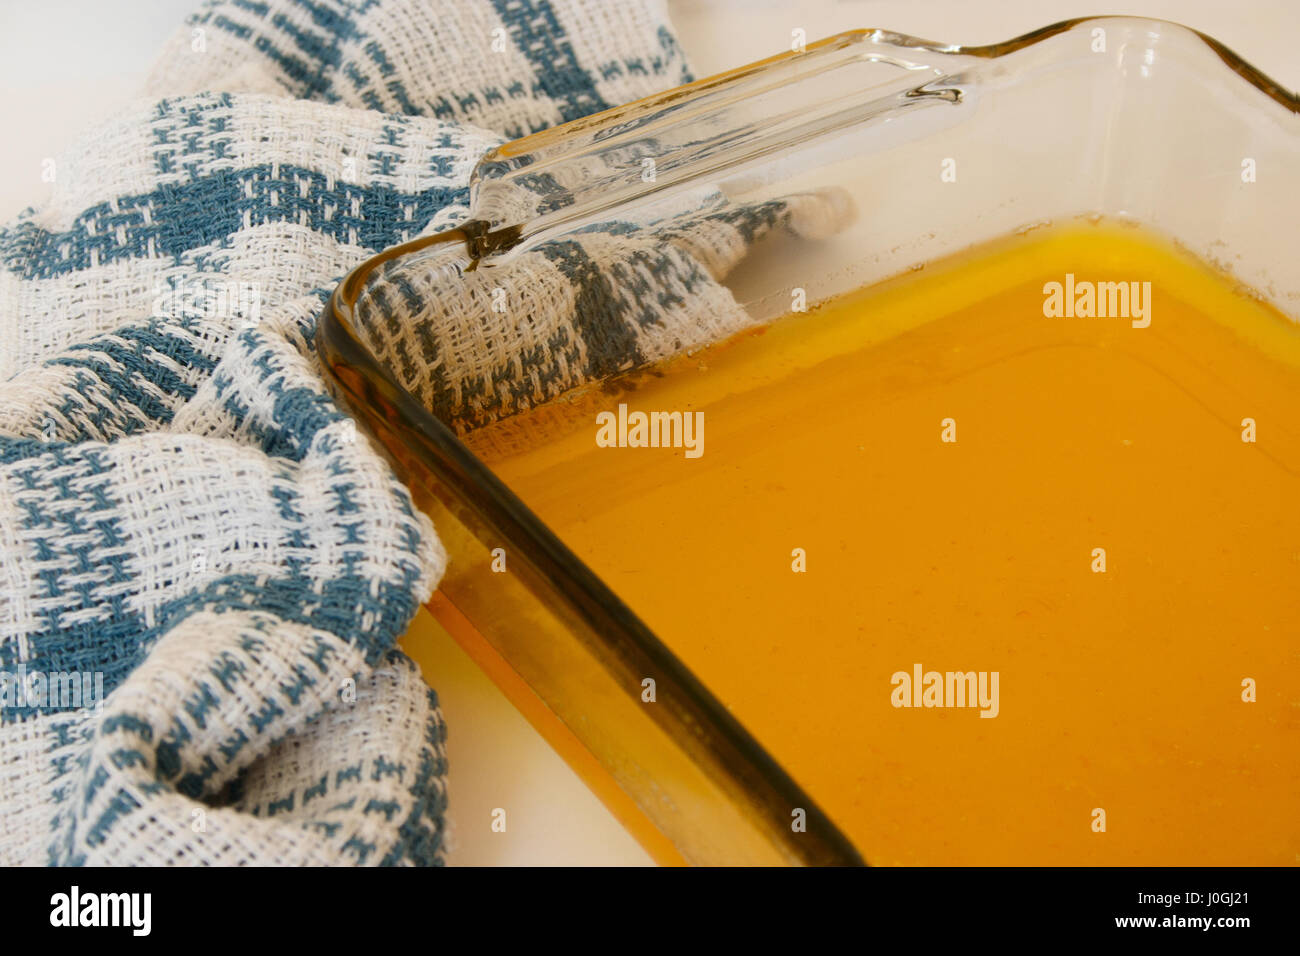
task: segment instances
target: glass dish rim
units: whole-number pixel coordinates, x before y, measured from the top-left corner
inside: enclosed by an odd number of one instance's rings
[[[353,308],[365,283],[376,270],[392,260],[442,243],[465,242],[471,268],[501,245],[485,224],[469,221],[454,228],[401,243],[369,257],[345,276],[330,296],[315,333],[314,344],[328,379],[350,404],[359,401],[398,417],[388,423],[395,432],[418,439],[404,446],[435,479],[529,559],[540,564],[540,570],[615,652],[625,641],[636,646],[675,679],[693,714],[719,735],[726,751],[719,763],[731,771],[736,758],[782,800],[770,802],[774,812],[779,802],[785,825],[789,806],[806,807],[808,830],[820,840],[819,861],[861,866],[865,862],[855,846],[756,738],[721,703],[680,658],[445,424],[408,392],[363,343],[353,324]],[[870,41],[938,55],[992,59],[1012,53],[1092,22],[1153,23],[1199,39],[1236,75],[1291,112],[1300,114],[1300,94],[1292,93],[1215,38],[1174,21],[1136,16],[1087,16],[1061,21],[994,44],[970,46],[940,43],[882,29],[851,29],[807,45],[805,52],[785,52],[502,144],[481,157],[479,163],[521,155],[532,149],[557,142],[631,111],[666,106],[687,94],[701,92],[836,42]],[[805,848],[787,838],[783,849],[797,860],[812,858]]]

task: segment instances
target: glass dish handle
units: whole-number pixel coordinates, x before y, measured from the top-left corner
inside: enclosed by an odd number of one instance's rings
[[[888,122],[909,111],[938,104],[959,104],[967,94],[955,74],[979,58],[978,53],[878,30],[842,33],[807,47],[504,144],[482,157],[471,178],[471,220],[461,226],[475,263],[601,219],[617,208],[621,215],[641,201],[713,184],[817,139],[861,124]]]

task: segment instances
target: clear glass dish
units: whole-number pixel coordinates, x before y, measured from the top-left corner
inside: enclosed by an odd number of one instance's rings
[[[682,634],[655,634],[621,591],[591,569],[591,544],[573,548],[498,473],[510,455],[543,442],[569,440],[594,411],[631,401],[672,357],[777,320],[769,346],[793,369],[822,362],[837,348],[828,331],[814,349],[829,304],[895,276],[915,275],[987,243],[1067,223],[1135,224],[1218,270],[1225,283],[1292,320],[1300,319],[1300,268],[1293,250],[1300,216],[1300,110],[1295,93],[1283,89],[1211,38],[1172,23],[1130,18],[1092,18],[1061,23],[992,47],[944,45],[878,30],[856,31],[504,145],[483,158],[472,177],[470,214],[451,229],[395,247],[361,265],[338,288],[317,333],[318,349],[341,399],[388,455],[448,547],[450,567],[431,605],[432,612],[660,861],[712,864],[857,864],[863,861],[863,825],[845,828],[819,807],[823,796],[785,768],[795,755],[787,742],[780,763],[715,683],[699,679],[681,658]],[[671,342],[637,350],[616,368],[589,367],[549,382],[502,383],[516,404],[467,409],[428,389],[430,353],[398,348],[405,330],[392,331],[395,276],[494,289],[493,280],[555,243],[583,241],[612,222],[633,233],[674,242],[709,216],[791,202],[801,211],[751,246],[719,280],[743,321],[679,332]],[[1264,320],[1238,332],[1293,349],[1289,331]],[[555,494],[590,494],[577,481]],[[736,464],[739,488],[755,477]],[[890,786],[882,772],[863,786]]]

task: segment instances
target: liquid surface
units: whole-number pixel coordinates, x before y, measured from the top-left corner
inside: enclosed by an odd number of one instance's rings
[[[1296,328],[1206,267],[1139,230],[1103,225],[1033,232],[847,298],[472,436],[471,447],[682,659],[810,793],[871,861],[880,864],[1291,864],[1300,858],[1297,643],[1300,617],[1300,345]],[[628,410],[703,412],[703,454],[691,459],[684,448],[599,447],[596,414]],[[1045,282],[1149,281],[1150,326],[1136,329],[1129,317],[1045,317]],[[898,673],[912,674],[998,672],[997,716],[981,717],[981,706],[899,706]]]

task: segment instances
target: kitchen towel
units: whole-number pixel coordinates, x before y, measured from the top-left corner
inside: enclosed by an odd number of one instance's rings
[[[466,206],[469,169],[493,144],[687,81],[687,67],[657,0],[217,0],[198,11],[165,48],[141,100],[92,131],[55,163],[53,197],[0,230],[0,864],[426,864],[442,862],[445,797],[444,727],[432,692],[395,643],[446,562],[433,529],[386,466],[326,394],[311,341],[316,319],[337,280],[370,254],[424,232],[442,209]]]

